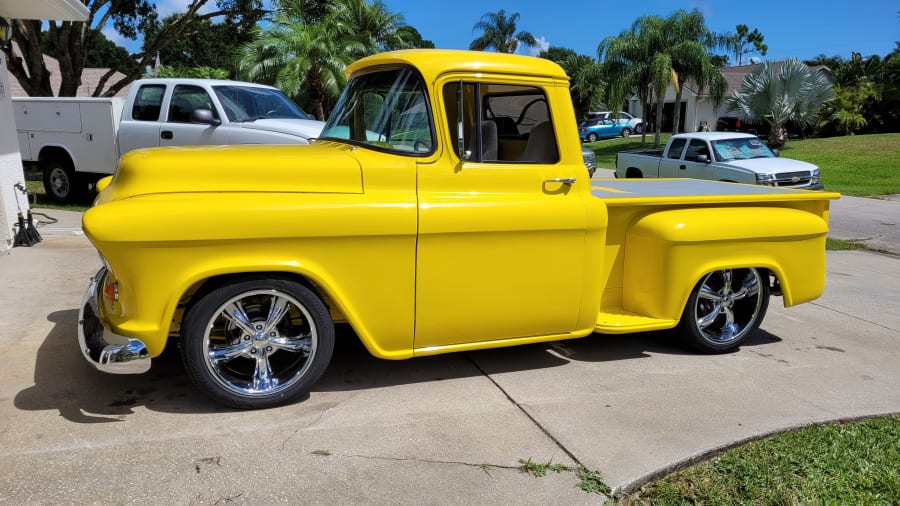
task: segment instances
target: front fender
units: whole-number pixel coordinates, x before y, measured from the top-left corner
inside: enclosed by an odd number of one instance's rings
[[[623,305],[626,310],[658,319],[678,319],[693,288],[702,276],[714,270],[743,267],[759,267],[768,269],[776,275],[781,283],[786,307],[818,298],[824,288],[825,272],[825,238],[828,226],[822,216],[797,209],[761,207],[719,207],[669,210],[648,214],[636,221],[626,234]]]

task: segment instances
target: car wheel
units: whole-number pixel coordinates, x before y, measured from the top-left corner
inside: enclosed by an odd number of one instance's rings
[[[43,183],[46,195],[57,202],[64,203],[70,203],[78,199],[82,194],[81,182],[72,168],[56,160],[51,160],[43,164]]]
[[[638,134],[642,134],[644,130],[644,126],[643,123],[638,123],[634,128],[634,133]]]
[[[769,297],[768,278],[762,275],[759,269],[753,268],[717,270],[704,276],[691,293],[679,324],[688,343],[697,350],[706,353],[722,353],[735,348],[742,344],[752,332],[758,328],[766,313]]]
[[[631,134],[631,130],[628,128],[624,128],[621,132],[621,136],[624,138],[626,138],[630,136]]]
[[[589,135],[588,133],[587,140],[589,142],[595,142],[598,140],[598,136],[594,133],[590,133]]]
[[[334,346],[334,328],[327,308],[318,296],[308,288],[294,281],[265,279],[249,279],[218,287],[202,297],[187,313],[182,331],[181,353],[188,375],[201,391],[223,404],[238,408],[267,408],[295,401],[306,395],[330,362]]]

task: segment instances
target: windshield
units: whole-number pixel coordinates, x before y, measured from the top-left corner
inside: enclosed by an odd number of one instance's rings
[[[214,91],[225,111],[226,115],[230,121],[235,122],[254,121],[258,119],[313,119],[277,89],[228,85],[213,86]]]
[[[341,140],[378,149],[406,153],[431,153],[434,143],[427,98],[424,86],[418,74],[409,69],[403,68],[367,74],[352,79],[348,84],[320,135],[321,139]]]
[[[711,141],[717,160],[724,161],[759,158],[771,158],[775,156],[762,141],[755,137],[748,137]]]

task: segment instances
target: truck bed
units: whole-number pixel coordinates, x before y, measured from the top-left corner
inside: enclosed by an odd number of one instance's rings
[[[718,204],[730,203],[810,200],[835,199],[839,198],[839,194],[765,186],[690,179],[611,179],[592,181],[591,193],[595,197],[603,199],[608,206],[615,206],[642,204],[703,203]]]

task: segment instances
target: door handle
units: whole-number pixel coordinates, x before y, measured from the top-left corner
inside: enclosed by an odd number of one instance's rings
[[[679,166],[680,170],[686,170],[686,165],[682,165],[684,164],[680,165]]]
[[[578,180],[575,178],[555,178],[551,179],[545,180],[545,183],[556,183],[569,184],[573,184]]]
[[[173,139],[173,132],[171,131],[163,130],[165,131],[161,131],[160,137],[163,139],[169,140]]]

